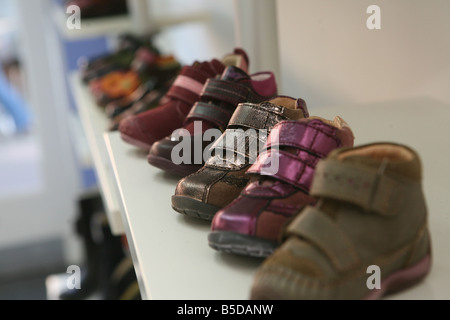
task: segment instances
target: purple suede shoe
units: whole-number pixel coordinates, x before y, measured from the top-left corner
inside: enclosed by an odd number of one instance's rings
[[[353,146],[354,140],[353,132],[344,120],[336,116],[333,122],[319,117],[312,117],[295,121],[282,121],[275,126],[270,134],[265,147],[265,151],[261,153],[255,163],[247,172],[252,178],[239,197],[216,214],[212,222],[211,231],[208,237],[210,247],[220,251],[257,257],[268,257],[278,246],[283,227],[306,205],[314,205],[317,200],[309,195],[309,190],[317,163],[336,148]]]

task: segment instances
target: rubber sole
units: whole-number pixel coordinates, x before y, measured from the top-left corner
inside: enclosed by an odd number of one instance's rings
[[[401,291],[415,285],[425,278],[429,272],[431,268],[431,253],[424,257],[424,258],[414,265],[410,267],[393,273],[389,275],[383,280],[381,282],[380,289],[376,289],[371,291],[363,300],[377,300],[382,298],[383,296]]]
[[[156,156],[151,154],[149,154],[147,158],[149,164],[155,167],[172,174],[182,177],[184,177],[190,174],[194,173],[202,168],[202,165],[188,165],[184,164],[176,165],[172,161],[165,158]]]
[[[195,199],[190,198],[181,196],[172,196],[172,207],[175,211],[179,213],[187,216],[204,220],[208,221],[212,221],[214,215],[221,209],[215,206],[204,203]]]
[[[266,258],[272,254],[273,252],[279,245],[276,241],[269,240],[233,232],[213,231],[208,236],[209,246],[217,251],[260,258]]]
[[[121,133],[120,134],[120,135],[123,141],[139,148],[149,151],[151,147],[151,145],[147,144],[146,143],[139,140],[133,138],[125,134]]]

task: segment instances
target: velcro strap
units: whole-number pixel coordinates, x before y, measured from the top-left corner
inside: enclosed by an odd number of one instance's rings
[[[307,122],[299,121],[284,121],[276,125],[272,130],[269,138],[267,142],[266,148],[285,146],[297,148],[317,155],[323,158],[328,155],[331,151],[341,146],[341,142],[337,139],[336,134],[337,128],[327,124],[320,120],[315,119]]]
[[[386,216],[394,216],[403,205],[407,198],[407,195],[411,193],[412,188],[418,188],[420,184],[410,181],[406,182],[401,179],[391,175],[387,176],[384,172],[386,163],[382,162],[379,168],[356,166],[352,164],[340,161],[330,159],[321,161],[317,165],[313,181],[310,192],[311,196],[330,198],[348,202],[356,205],[370,212],[374,212]]]
[[[225,157],[225,159],[229,160],[233,163],[241,163],[244,159],[247,163],[251,163],[255,162],[260,151],[266,142],[268,134],[267,130],[243,129],[227,129],[221,137],[217,139],[212,148],[220,151],[215,153],[218,154],[222,153],[221,158]]]
[[[210,122],[216,125],[219,129],[223,131],[226,127],[231,116],[234,110],[230,110],[226,108],[220,107],[210,103],[202,102],[197,102],[192,108],[190,112],[186,118],[186,120],[197,119],[202,119]]]
[[[216,149],[216,154],[209,159],[205,164],[216,167],[238,169],[250,163],[254,163],[267,140],[269,134],[272,127],[277,123],[288,118],[283,112],[284,107],[267,102],[256,104],[246,102],[238,105],[229,122],[227,130],[224,133],[214,144],[211,148]]]
[[[305,151],[301,151],[295,155],[283,150],[271,149],[261,153],[259,156],[257,161],[251,166],[247,172],[247,174],[254,174],[265,175],[288,183],[308,193],[314,176],[315,168],[320,158]]]
[[[243,85],[232,81],[212,78],[208,79],[201,93],[202,100],[206,101],[211,100],[217,100],[225,102],[230,104],[233,106],[237,106],[239,103],[247,101],[252,101],[251,94],[251,90]]]
[[[272,128],[279,121],[288,119],[284,113],[283,114],[284,107],[275,105],[267,102],[264,102],[259,104],[247,103],[242,103],[238,105],[234,113],[229,122],[229,126],[239,126],[247,128],[259,129],[268,128]]]
[[[309,205],[290,223],[284,233],[284,237],[295,236],[302,238],[311,243],[324,253],[330,260],[333,266],[340,272],[348,270],[359,263],[360,259],[350,239],[333,220],[316,208]]]
[[[173,83],[167,94],[168,97],[180,100],[192,105],[197,101],[198,101],[203,90],[204,82],[208,78],[201,71],[194,68],[190,66],[185,66]]]

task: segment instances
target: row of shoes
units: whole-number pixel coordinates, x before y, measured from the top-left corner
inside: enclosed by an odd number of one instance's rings
[[[263,262],[256,274],[250,293],[250,299],[375,299],[415,284],[427,275],[431,266],[431,241],[427,223],[427,210],[422,185],[422,166],[418,153],[411,147],[393,142],[376,142],[354,147],[354,133],[345,120],[338,116],[331,120],[310,115],[304,99],[279,95],[274,74],[268,71],[249,74],[249,57],[243,49],[237,48],[222,59],[195,63],[181,69],[161,103],[157,107],[121,120],[118,129],[124,141],[146,151],[149,164],[181,177],[170,203],[176,212],[198,219],[210,221],[212,226],[207,240],[212,249],[227,253],[263,258]],[[381,285],[375,289],[368,285],[368,268],[374,266],[380,269]]]
[[[96,103],[110,121],[108,130],[117,131],[120,121],[126,118],[146,111],[156,107],[163,101],[166,94],[181,69],[181,65],[173,55],[163,55],[153,43],[153,35],[137,36],[130,34],[124,34],[119,37],[117,47],[113,52],[87,59],[80,59],[79,64],[82,80],[88,87]]]

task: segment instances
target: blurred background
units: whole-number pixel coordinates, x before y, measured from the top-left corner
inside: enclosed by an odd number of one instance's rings
[[[65,0],[0,0],[0,299],[49,299],[49,276],[65,273],[69,265],[86,263],[86,247],[79,229],[81,199],[98,198],[98,180],[86,138],[69,82],[70,75],[78,69],[80,58],[90,58],[113,51],[119,35],[126,33],[144,34],[157,31],[156,44],[162,52],[174,54],[183,65],[222,56],[240,45],[249,53],[251,72],[270,70],[276,74],[281,94],[306,98],[311,111],[324,106],[373,102],[426,96],[450,104],[450,2],[446,0],[361,1],[357,0],[330,1],[286,0],[128,0],[128,11],[108,20],[108,15],[86,21],[81,30],[68,30],[66,22],[68,17]],[[381,30],[366,29],[366,7],[374,3],[381,7]]]
[[[0,0],[0,60],[2,68],[0,74],[0,299],[58,299],[53,292],[58,285],[64,287],[67,267],[71,265],[88,265],[98,251],[86,253],[94,240],[86,240],[86,225],[92,228],[93,220],[85,221],[87,214],[91,220],[95,210],[102,212],[98,176],[93,164],[92,156],[69,79],[78,70],[80,62],[116,52],[119,37],[125,34],[140,36],[157,33],[155,46],[164,54],[173,54],[182,64],[222,57],[239,45],[236,38],[249,39],[250,35],[240,34],[234,24],[240,22],[260,24],[268,36],[276,34],[276,20],[262,25],[264,16],[255,11],[243,16],[239,7],[248,11],[254,4],[229,0],[211,2],[205,0],[175,1],[122,0],[128,4],[125,11],[112,14],[105,11],[97,12],[96,16],[83,19],[81,30],[71,30],[66,23],[72,13],[66,11],[69,0]],[[263,56],[254,54],[257,48],[254,38],[246,47],[247,52],[254,56],[251,67],[255,70],[264,67],[276,71],[277,65],[275,39],[264,38],[262,46],[266,48]],[[87,3],[107,8],[120,1],[91,0],[77,2],[83,5]],[[275,17],[274,1],[261,1],[262,7],[270,17]],[[108,236],[118,238],[107,229]],[[92,294],[92,289],[82,297]]]

